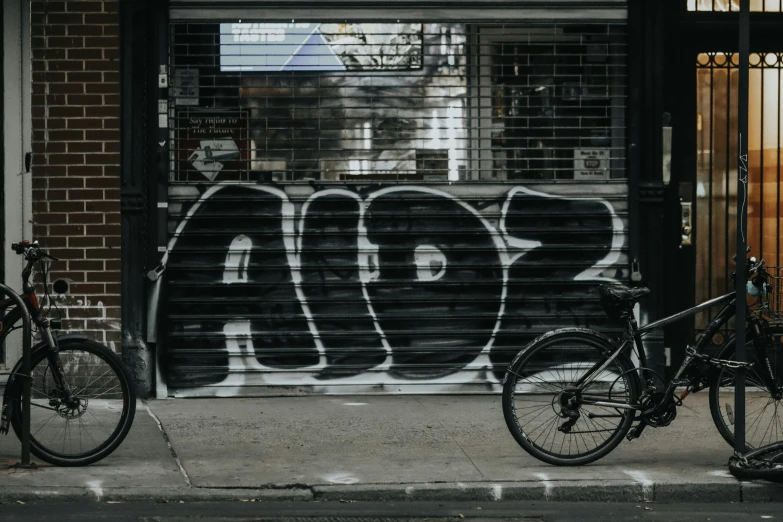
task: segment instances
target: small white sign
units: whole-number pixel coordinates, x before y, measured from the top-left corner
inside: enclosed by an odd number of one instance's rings
[[[574,180],[602,180],[609,179],[609,171],[608,167],[610,152],[609,148],[583,148],[574,150]]]
[[[173,81],[173,92],[172,96],[175,100],[176,105],[183,106],[195,106],[199,104],[199,73],[197,69],[184,69],[180,68],[174,70]]]
[[[240,152],[236,142],[230,137],[222,137],[210,140],[201,140],[199,149],[195,150],[188,158],[194,168],[198,170],[212,182],[224,167],[220,160],[239,159]]]

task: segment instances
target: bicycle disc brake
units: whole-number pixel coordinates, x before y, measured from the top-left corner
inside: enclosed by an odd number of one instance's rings
[[[65,399],[63,391],[56,386],[51,386],[47,385],[48,380],[46,377],[51,368],[47,367],[44,374],[43,385],[42,383],[43,391],[48,399],[48,404],[60,417],[71,420],[76,419],[84,415],[88,406],[88,400],[74,397],[69,402]]]

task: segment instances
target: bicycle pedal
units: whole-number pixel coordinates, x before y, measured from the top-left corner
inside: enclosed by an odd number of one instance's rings
[[[629,432],[627,436],[626,434],[626,439],[630,441],[634,439],[639,438],[641,434],[645,428],[647,424],[644,422],[642,422],[639,424]]]

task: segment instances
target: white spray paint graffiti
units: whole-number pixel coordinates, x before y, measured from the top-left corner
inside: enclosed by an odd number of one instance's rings
[[[250,258],[250,253],[253,247],[252,240],[243,234],[237,236],[232,242],[229,248],[224,265],[225,267],[223,282],[227,284],[248,282],[248,275],[247,271]]]
[[[316,386],[325,393],[338,392],[350,385],[353,392],[377,391],[379,386],[388,387],[396,392],[419,392],[425,383],[427,391],[449,392],[458,391],[465,382],[483,382],[498,390],[501,384],[493,373],[489,355],[505,313],[508,288],[509,268],[527,253],[541,246],[540,241],[517,237],[508,230],[507,217],[515,195],[560,200],[601,202],[611,217],[612,235],[611,247],[604,258],[577,275],[573,280],[586,281],[616,281],[602,274],[618,262],[623,244],[624,225],[609,202],[598,198],[572,197],[546,194],[523,187],[513,187],[506,195],[501,209],[499,224],[495,226],[473,207],[448,192],[425,186],[398,186],[381,188],[364,197],[344,189],[328,189],[315,192],[305,201],[297,217],[294,205],[283,191],[270,187],[249,185],[248,189],[279,198],[281,205],[282,240],[293,286],[318,354],[318,364],[292,369],[281,369],[268,366],[259,361],[252,340],[252,329],[249,321],[228,321],[223,329],[228,356],[228,376],[217,384],[176,391],[178,396],[229,396],[241,394],[241,386]],[[440,198],[451,201],[476,218],[486,230],[495,248],[498,262],[502,270],[502,282],[495,325],[482,349],[471,362],[462,366],[461,371],[426,380],[413,381],[390,371],[394,349],[375,310],[369,289],[380,278],[379,246],[371,242],[367,224],[367,212],[373,202],[385,196],[405,193]],[[306,294],[302,288],[302,261],[304,230],[311,206],[317,199],[331,196],[349,198],[357,203],[359,211],[356,245],[359,279],[369,315],[385,352],[385,359],[366,372],[333,378],[326,382],[315,373],[328,367],[326,350],[321,339],[317,321],[311,312]],[[231,285],[248,282],[248,266],[254,245],[250,238],[243,234],[234,238],[225,259],[223,282]],[[449,268],[447,257],[437,245],[426,244],[415,246],[414,259],[418,280],[424,282],[441,280]],[[208,189],[189,210],[169,242],[168,251],[162,260],[165,264],[179,237],[183,236],[188,221],[202,205],[227,185],[219,184]]]
[[[414,259],[417,266],[417,276],[420,281],[436,281],[443,277],[446,272],[447,264],[447,260],[444,254],[436,246],[430,245],[423,245],[416,247]]]

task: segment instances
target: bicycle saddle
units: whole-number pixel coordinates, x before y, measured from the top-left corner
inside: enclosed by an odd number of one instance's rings
[[[617,305],[623,304],[630,305],[634,304],[643,298],[651,294],[651,290],[645,287],[633,288],[618,284],[599,285],[599,291],[602,301]]]

